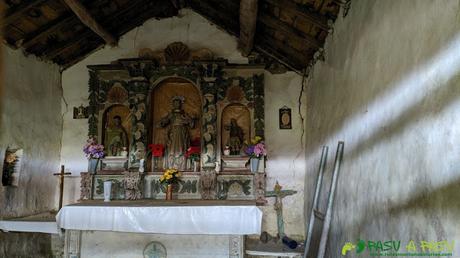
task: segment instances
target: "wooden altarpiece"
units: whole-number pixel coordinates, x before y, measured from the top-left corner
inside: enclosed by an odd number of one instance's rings
[[[82,172],[82,199],[103,199],[103,181],[112,180],[112,199],[133,199],[133,196],[127,196],[127,183],[137,179],[142,199],[164,199],[165,188],[158,180],[162,173],[154,168],[151,155],[148,151],[148,145],[155,142],[154,107],[154,91],[167,82],[175,82],[188,83],[194,86],[201,102],[198,110],[193,111],[199,115],[197,134],[200,140],[201,155],[199,171],[184,171],[180,185],[175,188],[177,199],[213,199],[254,200],[259,204],[265,203],[265,167],[263,163],[258,172],[254,173],[243,167],[226,169],[223,153],[225,143],[228,139],[226,125],[231,119],[243,124],[245,140],[258,136],[264,137],[264,67],[259,65],[229,64],[227,60],[220,58],[215,58],[212,52],[206,49],[190,50],[184,43],[174,42],[161,51],[153,51],[149,49],[141,49],[138,58],[120,59],[109,64],[88,66],[89,72],[89,127],[88,136],[95,136],[103,143],[109,118],[117,116],[122,117],[122,125],[127,134],[128,154],[123,169],[112,170],[103,168],[94,175]],[[137,175],[137,171],[146,171]]]

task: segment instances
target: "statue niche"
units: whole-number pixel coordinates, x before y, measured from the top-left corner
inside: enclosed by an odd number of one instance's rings
[[[107,109],[104,115],[104,122],[105,126],[103,132],[103,143],[106,152],[106,156],[111,157],[126,157],[128,152],[129,144],[128,132],[130,131],[129,108],[125,106],[121,105],[114,105]]]
[[[227,147],[231,148],[230,149],[230,155],[245,155],[243,150],[243,146],[244,142],[250,140],[250,134],[251,130],[250,125],[251,123],[249,110],[244,105],[240,104],[230,104],[223,109],[222,116],[222,132],[221,136],[222,154]]]
[[[176,96],[172,98],[172,109],[169,114],[161,119],[159,126],[163,128],[167,127],[168,129],[166,142],[165,163],[165,167],[178,169],[181,170],[185,170],[189,168],[186,162],[186,158],[185,154],[190,146],[191,141],[190,136],[190,130],[195,127],[195,120],[183,110],[182,106],[185,100],[184,96]]]
[[[163,144],[165,148],[164,156],[155,163],[163,167],[155,168],[160,171],[166,168],[175,168],[182,171],[188,171],[192,170],[192,161],[186,154],[190,147],[195,147],[200,148],[200,128],[201,100],[198,89],[191,83],[183,79],[177,78],[171,78],[161,82],[153,91],[152,94],[153,140],[153,144]]]

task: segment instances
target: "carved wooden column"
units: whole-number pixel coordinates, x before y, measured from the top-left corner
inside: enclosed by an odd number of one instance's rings
[[[80,201],[85,200],[91,200],[92,198],[92,185],[93,176],[91,173],[87,172],[83,172],[79,174],[81,175],[80,189]]]
[[[88,116],[88,136],[97,136],[98,134],[99,109],[98,99],[99,91],[99,80],[98,76],[95,71],[90,70],[89,73],[89,94],[88,101],[89,99]]]
[[[255,134],[264,138],[264,123],[265,125],[264,118],[264,75],[262,72],[261,74],[257,74],[253,75],[253,79],[254,99],[254,118]]]
[[[129,90],[130,94],[129,101],[131,117],[132,126],[131,133],[131,143],[129,157],[129,166],[131,169],[136,170],[139,168],[141,159],[145,159],[146,150],[148,142],[147,135],[147,106],[148,93],[150,85],[149,81],[129,81]]]
[[[265,197],[266,181],[266,174],[265,172],[261,173],[262,172],[256,172],[254,175],[254,185],[255,193],[254,193],[257,205],[263,205],[267,203],[267,201]]]
[[[143,182],[141,173],[137,172],[124,172],[123,185],[125,193],[125,199],[128,200],[137,200],[142,198],[142,194]]]
[[[201,198],[206,200],[207,199],[216,199],[217,187],[217,176],[215,171],[213,170],[206,170],[201,172],[200,179],[200,188]]]
[[[216,160],[216,147],[217,143],[216,139],[217,133],[216,127],[217,115],[215,95],[210,92],[204,94],[203,111],[203,117],[204,117],[202,125],[203,138],[202,141],[202,151],[201,155],[202,165],[205,168],[214,168]]]
[[[216,63],[203,63],[201,68],[202,70],[202,76],[201,89],[204,97],[203,106],[203,114],[202,133],[203,137],[202,144],[202,150],[201,159],[203,168],[215,168],[217,159],[217,105],[216,107],[217,99],[217,92],[218,84],[222,82],[221,78],[222,74],[222,68],[220,64]]]

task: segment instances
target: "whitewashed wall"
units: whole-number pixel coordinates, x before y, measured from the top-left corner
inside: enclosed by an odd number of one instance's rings
[[[345,140],[345,155],[338,186],[327,257],[339,257],[342,246],[348,241],[355,242],[358,238],[366,240],[401,240],[403,249],[409,240],[420,241],[456,241],[455,257],[460,256],[460,217],[459,193],[460,185],[460,44],[459,1],[403,0],[397,1],[357,0],[352,2],[351,10],[345,19],[339,17],[335,24],[334,33],[328,38],[326,48],[326,62],[317,64],[307,90],[307,151],[306,199],[311,200],[320,154],[320,146],[326,144],[331,147],[329,172],[338,140]]]
[[[241,56],[237,49],[237,42],[236,38],[219,29],[197,14],[189,10],[182,10],[180,16],[162,20],[149,20],[143,25],[127,33],[120,39],[118,47],[114,48],[107,47],[92,54],[82,61],[63,72],[62,81],[66,103],[63,101],[64,119],[64,124],[61,162],[75,175],[87,170],[87,162],[82,152],[82,147],[86,140],[88,127],[86,120],[73,120],[71,108],[82,104],[87,105],[89,79],[87,65],[106,64],[121,58],[130,58],[137,57],[139,49],[148,48],[155,50],[162,50],[169,44],[176,41],[180,41],[188,45],[191,49],[208,48],[218,56],[228,59],[232,63],[247,63],[247,59]],[[293,189],[300,192],[295,196],[286,198],[285,211],[286,229],[287,233],[301,239],[304,235],[303,218],[303,206],[304,156],[300,142],[301,132],[301,123],[297,112],[298,106],[298,96],[301,86],[301,77],[293,73],[289,73],[282,75],[273,75],[266,73],[265,81],[266,87],[265,95],[266,99],[266,135],[269,152],[268,171],[268,190],[272,189],[277,179],[286,189]],[[285,105],[290,106],[293,110],[294,122],[294,130],[278,130],[278,109]],[[265,207],[264,229],[276,234],[276,218],[272,205]],[[73,182],[68,182],[72,193],[78,193],[75,188],[70,186]],[[74,181],[73,185],[77,187],[79,183]],[[74,196],[75,201],[79,196]]]
[[[3,47],[4,66],[4,83],[3,96],[0,102],[1,107],[0,132],[0,168],[3,167],[3,160],[5,149],[9,146],[13,148],[23,148],[24,152],[18,187],[5,187],[0,185],[0,217],[12,217],[28,215],[50,210],[55,208],[57,181],[52,173],[59,172],[59,165],[62,127],[61,106],[62,89],[60,83],[60,74],[58,66],[42,62],[33,57],[26,57],[20,52]]]

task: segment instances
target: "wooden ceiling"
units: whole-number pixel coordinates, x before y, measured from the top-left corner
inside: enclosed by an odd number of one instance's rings
[[[331,25],[336,18],[343,0],[180,0],[15,0],[2,0],[5,16],[0,25],[4,31],[4,42],[14,48],[22,48],[28,54],[33,54],[45,60],[49,60],[66,68],[74,64],[106,44],[116,45],[119,37],[151,18],[159,19],[176,16],[180,8],[190,8],[231,34],[239,37],[239,48],[245,56],[255,53],[284,64],[291,69],[299,71],[305,68],[317,50],[323,47]]]

